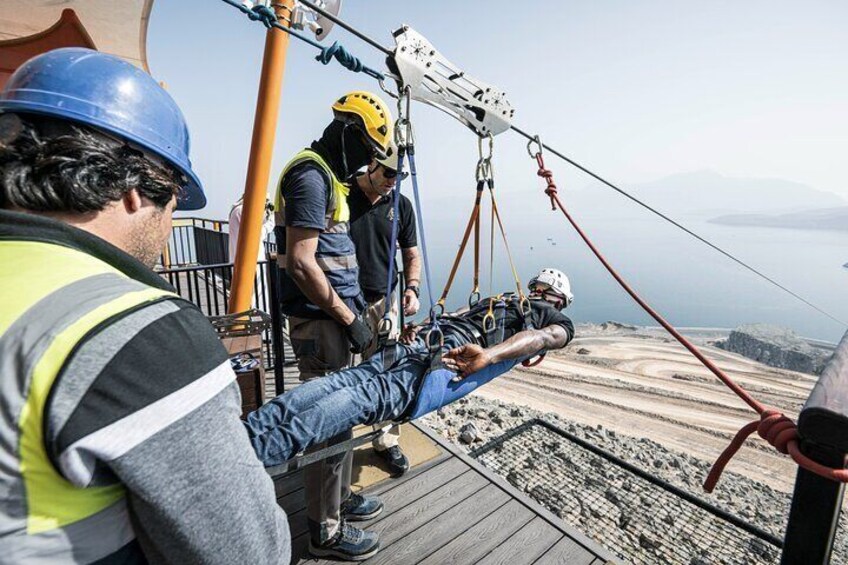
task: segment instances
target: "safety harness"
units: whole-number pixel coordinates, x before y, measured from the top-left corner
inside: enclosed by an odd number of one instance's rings
[[[525,329],[533,329],[530,304],[514,263],[509,243],[497,204],[495,193],[494,169],[492,163],[494,145],[493,135],[478,136],[478,150],[479,158],[475,170],[476,184],[474,204],[459,248],[443,291],[436,305],[440,314],[449,320],[449,316],[445,315],[445,305],[472,233],[474,234],[474,265],[472,279],[472,289],[468,299],[469,309],[477,308],[481,298],[480,287],[480,238],[483,193],[487,188],[491,205],[489,248],[489,285],[490,297],[485,305],[487,312],[483,319],[483,330],[486,335],[494,337],[499,333],[501,338],[494,341],[488,338],[486,343],[500,343],[503,338],[503,318],[508,301],[517,301],[519,311],[523,318]],[[496,226],[500,234],[516,288],[516,293],[494,294],[493,283],[495,256],[495,234]],[[544,356],[543,354],[532,365],[538,364]],[[523,365],[532,366],[526,359]]]

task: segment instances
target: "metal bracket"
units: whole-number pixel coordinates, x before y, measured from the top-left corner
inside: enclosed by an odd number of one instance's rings
[[[469,76],[439,53],[426,38],[406,25],[392,33],[396,42],[395,54],[390,58],[402,80],[403,86],[408,87],[412,98],[438,108],[452,116],[481,136],[496,135],[509,129],[514,111],[504,92],[488,84]]]

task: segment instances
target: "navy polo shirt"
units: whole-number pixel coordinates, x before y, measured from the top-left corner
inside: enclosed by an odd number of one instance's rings
[[[372,301],[386,293],[386,281],[388,270],[393,211],[392,202],[389,196],[382,197],[373,205],[354,181],[348,199],[351,215],[351,236],[356,247],[356,253],[360,271],[360,285],[367,300]],[[414,209],[409,199],[401,193],[399,205],[398,244],[401,249],[417,247],[416,227]],[[397,284],[397,264],[393,257],[395,278],[391,285],[393,290]]]

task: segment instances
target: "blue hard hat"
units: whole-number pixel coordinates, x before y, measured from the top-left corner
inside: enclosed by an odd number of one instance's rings
[[[65,119],[97,128],[134,144],[162,158],[185,175],[188,182],[178,196],[178,210],[196,210],[205,206],[206,200],[200,181],[192,169],[189,157],[189,135],[184,116],[171,96],[146,72],[115,56],[84,48],[61,48],[37,56],[27,61],[12,74],[0,95],[0,112],[15,112],[39,114]]]

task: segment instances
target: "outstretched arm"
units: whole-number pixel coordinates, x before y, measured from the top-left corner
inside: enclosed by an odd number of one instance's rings
[[[469,344],[450,350],[442,359],[447,368],[463,376],[471,374],[501,361],[525,358],[538,352],[564,348],[573,337],[567,329],[559,325],[552,325],[541,329],[526,330],[518,333],[501,343],[486,349],[474,344]]]

